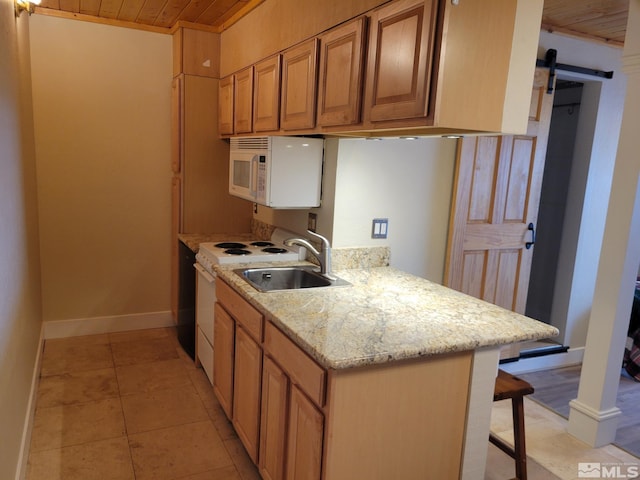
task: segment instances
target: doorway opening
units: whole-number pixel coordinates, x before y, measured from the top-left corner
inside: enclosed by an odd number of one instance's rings
[[[530,343],[521,353],[521,357],[531,356],[567,350],[562,346],[563,330],[564,325],[555,325],[552,314],[558,266],[561,253],[562,235],[567,209],[567,205],[574,160],[574,150],[582,100],[584,84],[578,81],[558,79],[556,83],[553,109],[551,120],[536,232],[536,241],[532,264],[525,315],[555,326],[561,330],[559,337]]]

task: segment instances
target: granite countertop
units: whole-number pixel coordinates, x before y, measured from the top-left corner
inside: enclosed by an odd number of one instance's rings
[[[556,328],[448,288],[390,267],[342,270],[333,272],[353,285],[345,287],[334,287],[260,293],[232,271],[242,265],[216,265],[217,274],[283,331],[304,350],[326,368],[341,369],[452,352],[473,350],[479,348],[556,336],[559,332]],[[266,266],[252,263],[251,267]]]

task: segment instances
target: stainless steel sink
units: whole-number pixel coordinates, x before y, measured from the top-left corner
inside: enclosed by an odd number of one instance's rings
[[[240,276],[256,289],[263,292],[322,287],[345,286],[350,284],[344,280],[337,278],[329,278],[317,272],[315,267],[307,266],[296,266],[292,267],[277,267],[237,269],[233,271]]]

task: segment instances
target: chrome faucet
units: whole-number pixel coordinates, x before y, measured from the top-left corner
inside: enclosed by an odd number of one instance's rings
[[[306,248],[318,261],[320,265],[321,274],[331,279],[334,278],[331,272],[331,246],[328,240],[324,237],[310,230],[306,231],[312,236],[321,241],[321,249],[319,252],[306,238],[290,238],[283,241],[284,245],[289,247],[296,245]]]

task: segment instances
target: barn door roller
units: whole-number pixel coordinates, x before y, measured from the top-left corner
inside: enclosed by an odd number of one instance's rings
[[[556,70],[569,71],[602,78],[611,79],[614,73],[613,71],[604,71],[582,67],[565,64],[557,63],[557,50],[553,49],[550,49],[546,51],[545,59],[538,59],[535,66],[549,68],[550,72],[547,93],[549,94],[553,92],[554,79]]]

